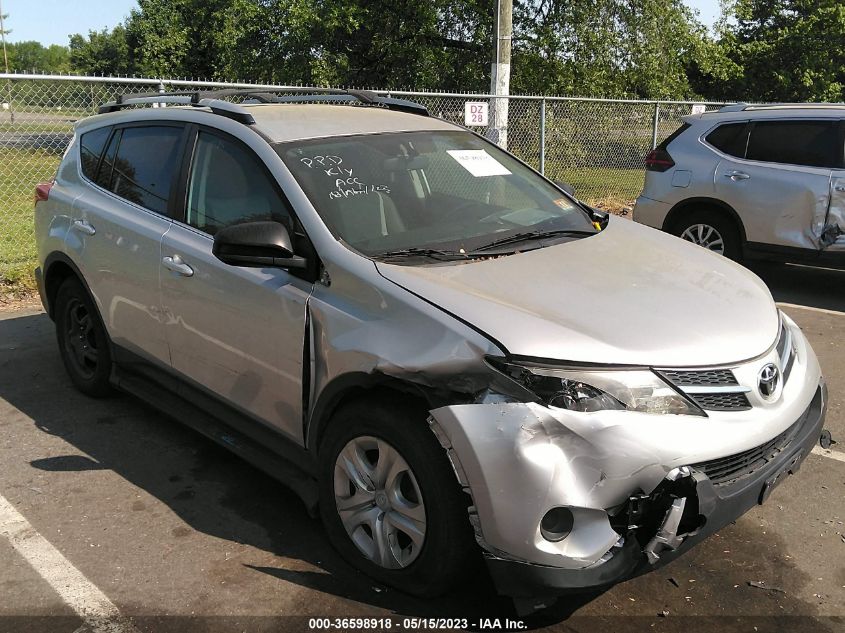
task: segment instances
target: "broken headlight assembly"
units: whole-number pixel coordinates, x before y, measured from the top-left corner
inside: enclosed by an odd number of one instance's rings
[[[488,358],[494,367],[549,406],[580,412],[590,412],[608,410],[626,410],[652,414],[668,414],[706,416],[702,409],[649,369],[624,370],[564,369],[535,365],[510,363]]]

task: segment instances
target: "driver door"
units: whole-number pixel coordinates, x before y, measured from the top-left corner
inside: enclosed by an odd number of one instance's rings
[[[306,305],[313,284],[279,268],[242,268],[225,264],[212,255],[213,234],[231,224],[261,220],[279,221],[292,230],[293,216],[289,204],[262,161],[245,143],[218,131],[194,127],[189,142],[185,214],[182,222],[175,222],[162,241],[161,284],[166,336],[173,369],[195,386],[223,400],[234,408],[275,428],[302,444],[302,366],[306,319]]]

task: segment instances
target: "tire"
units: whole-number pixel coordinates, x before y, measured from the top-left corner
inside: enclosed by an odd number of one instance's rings
[[[428,427],[426,410],[394,397],[371,401],[358,400],[344,406],[333,415],[320,449],[320,514],[331,542],[348,562],[378,581],[410,594],[425,597],[438,596],[454,586],[472,566],[479,553],[467,515],[468,497],[462,492],[444,450]],[[379,478],[379,466],[388,462],[394,450],[394,467],[388,469],[389,477]],[[358,510],[343,512],[350,530],[345,527],[338,505],[345,500]],[[361,473],[370,478],[363,487],[354,485],[350,472]],[[387,546],[379,548],[376,537],[380,526],[389,536]],[[372,494],[363,490],[371,483],[376,491]],[[406,531],[394,526],[402,521]],[[417,540],[408,535],[415,531]]]
[[[742,254],[742,247],[740,235],[735,223],[722,212],[711,208],[700,208],[682,212],[682,217],[673,223],[672,233],[686,240],[723,255],[735,261],[740,261]]]
[[[57,339],[62,360],[66,370],[76,388],[83,393],[92,397],[106,397],[113,391],[109,381],[112,365],[109,340],[104,326],[93,301],[78,279],[72,277],[65,280],[57,291],[55,307],[55,319]]]

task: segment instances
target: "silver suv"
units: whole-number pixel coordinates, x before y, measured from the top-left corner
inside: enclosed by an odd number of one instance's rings
[[[633,212],[636,221],[659,228],[734,259],[760,258],[845,267],[845,106],[819,104],[737,105],[726,106],[717,112],[684,117],[684,124],[647,156],[645,186]]]
[[[60,354],[73,383],[84,393],[101,397],[115,387],[136,395],[288,483],[323,520],[328,538],[350,562],[383,583],[420,595],[443,593],[483,558],[500,593],[538,602],[568,590],[605,586],[666,563],[762,501],[787,474],[795,472],[820,436],[827,397],[816,357],[798,327],[777,309],[759,278],[729,260],[652,229],[592,212],[517,159],[469,130],[429,115],[418,105],[357,92],[312,96],[238,95],[243,105],[205,94],[154,97],[183,106],[123,109],[154,98],[122,99],[79,123],[54,182],[38,186],[35,216],[40,266],[37,272],[44,307],[55,322]]]

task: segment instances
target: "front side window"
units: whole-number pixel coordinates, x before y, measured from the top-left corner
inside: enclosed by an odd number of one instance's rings
[[[373,256],[404,249],[439,249],[462,252],[488,247],[494,242],[528,233],[566,232],[592,234],[596,232],[586,212],[532,170],[472,133],[457,132],[409,132],[353,136],[278,144],[276,149],[328,227],[341,239],[366,255]]]
[[[234,224],[254,221],[271,220],[282,223],[291,231],[291,215],[286,200],[280,195],[265,167],[251,150],[241,144],[214,134],[201,131],[198,136],[189,180],[186,222],[192,226],[212,235],[222,228]]]
[[[158,213],[165,214],[172,184],[178,164],[180,144],[183,131],[181,127],[167,126],[145,126],[124,128],[111,166],[110,161],[104,160],[100,172],[111,171],[108,189],[120,197]]]
[[[746,158],[751,160],[816,167],[835,167],[837,163],[837,137],[835,123],[826,121],[763,121],[754,123],[750,136]]]
[[[95,180],[100,160],[112,127],[105,127],[96,129],[81,135],[80,140],[80,150],[81,166],[83,174],[90,180]]]

